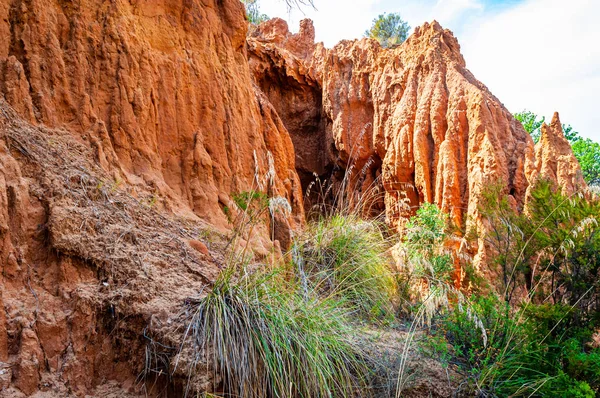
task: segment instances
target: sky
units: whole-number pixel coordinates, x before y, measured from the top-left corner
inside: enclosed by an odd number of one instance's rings
[[[261,11],[271,17],[280,17],[287,20],[292,31],[297,31],[300,19],[307,17],[314,20],[317,41],[323,41],[327,47],[331,47],[341,40],[361,37],[377,15],[386,12],[398,12],[413,28],[435,19],[444,27],[452,30],[461,45],[461,51],[471,72],[490,89],[511,112],[529,110],[550,120],[554,112],[558,110],[562,122],[570,125],[583,136],[600,142],[600,8],[600,0],[314,0],[316,10],[309,7],[289,11],[283,0],[260,0]]]

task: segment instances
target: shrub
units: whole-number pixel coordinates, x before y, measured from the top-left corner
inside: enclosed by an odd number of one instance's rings
[[[420,309],[419,313],[429,323],[439,309],[447,307],[452,296],[456,296],[458,292],[453,288],[453,280],[454,264],[449,251],[443,246],[448,237],[447,216],[434,204],[424,203],[406,225],[405,234],[400,246],[402,255],[401,266],[401,278],[410,286],[409,294],[417,303],[416,307]]]
[[[497,187],[493,187],[485,194],[481,210],[490,226],[485,239],[499,266],[498,295],[474,296],[467,300],[458,299],[454,306],[436,317],[432,330],[434,338],[444,337],[451,346],[450,362],[458,365],[465,378],[459,392],[484,396],[529,396],[560,397],[564,396],[593,397],[600,389],[600,355],[598,349],[592,350],[585,347],[600,324],[600,300],[599,267],[600,237],[597,218],[600,211],[598,199],[577,195],[565,196],[557,192],[549,182],[539,180],[531,192],[531,197],[524,212],[520,214],[513,209]],[[436,224],[426,217],[421,219],[421,225],[432,227]],[[426,240],[436,239],[437,234],[420,234]]]
[[[516,311],[512,309],[503,301],[494,296],[470,298],[467,305],[458,306],[436,321],[437,337],[443,335],[451,346],[450,362],[458,365],[464,376],[460,393],[474,394],[478,396],[532,396],[557,397],[570,396],[593,397],[593,389],[598,387],[598,367],[595,363],[597,356],[596,352],[586,353],[581,342],[581,330],[564,329],[573,308],[554,305],[528,305]]]
[[[410,27],[401,17],[399,14],[395,13],[386,14],[384,13],[375,18],[371,28],[365,32],[365,37],[376,39],[380,43],[382,47],[391,47],[400,44],[406,40]]]
[[[600,200],[576,194],[567,196],[555,191],[549,182],[541,181],[532,190],[532,198],[528,205],[528,228],[525,232],[532,244],[538,248],[539,258],[539,269],[533,277],[538,287],[534,292],[540,299],[548,297],[553,303],[567,305],[575,308],[569,327],[600,326]]]

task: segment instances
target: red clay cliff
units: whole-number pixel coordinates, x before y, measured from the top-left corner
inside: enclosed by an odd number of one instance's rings
[[[434,202],[450,213],[457,224],[469,229],[480,223],[477,207],[484,187],[499,181],[518,209],[524,205],[528,188],[537,177],[549,178],[569,193],[585,185],[578,165],[565,140],[557,117],[544,129],[538,147],[497,98],[467,70],[456,38],[436,23],[422,25],[403,45],[387,50],[371,39],[343,41],[330,50],[315,42],[312,22],[303,20],[298,34],[291,34],[285,22],[276,18],[256,28],[249,37],[242,4],[237,0],[74,1],[10,0],[0,5],[0,31],[5,39],[0,46],[0,262],[0,396],[19,397],[41,392],[49,396],[123,396],[166,391],[181,395],[192,362],[185,352],[174,357],[183,332],[182,313],[204,287],[209,286],[226,264],[223,234],[229,231],[233,194],[256,189],[288,200],[292,214],[272,221],[277,243],[269,241],[266,227],[252,244],[259,256],[288,245],[291,232],[304,223],[304,193],[318,177],[348,191],[351,201],[372,190],[370,209],[384,211],[391,226],[401,228],[403,218],[424,202]],[[140,381],[150,371],[163,377],[157,385],[145,386]],[[200,393],[207,382],[199,370],[190,383]],[[182,364],[173,373],[167,358]]]

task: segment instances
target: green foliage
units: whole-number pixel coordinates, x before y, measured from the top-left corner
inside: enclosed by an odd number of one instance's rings
[[[443,317],[438,318],[434,331],[435,339],[442,335],[451,346],[449,363],[457,364],[464,377],[460,393],[479,396],[491,396],[564,397],[568,396],[593,397],[599,386],[599,373],[598,350],[586,352],[583,343],[589,334],[583,329],[566,327],[573,312],[572,307],[548,304],[538,305],[528,304],[515,311],[503,301],[492,295],[486,297],[476,296],[456,307]]]
[[[598,143],[586,138],[587,139],[579,139],[572,143],[572,148],[575,156],[578,160],[581,166],[584,178],[588,184],[600,185],[600,143]]]
[[[590,384],[597,387],[600,386],[600,349],[597,349],[587,352],[582,348],[580,342],[576,340],[572,340],[571,347],[567,347],[571,351],[568,358],[567,369],[566,369],[568,373],[573,375],[575,378],[583,380],[588,380]]]
[[[539,396],[560,398],[564,397],[577,398],[595,398],[597,395],[587,382],[575,380],[565,373],[561,373],[553,378],[548,380],[539,390]]]
[[[409,295],[415,300],[419,315],[429,322],[439,309],[448,305],[451,296],[456,293],[452,284],[453,280],[454,263],[449,251],[444,247],[444,243],[448,236],[447,217],[435,204],[424,203],[406,225],[405,235],[401,244],[402,262],[402,279],[405,285],[415,286],[419,289],[410,288]]]
[[[383,226],[374,221],[365,221],[353,216],[334,215],[330,217],[321,219],[310,225],[305,235],[296,243],[294,260],[301,277],[305,277],[308,283],[323,294],[343,299],[349,306],[372,319],[390,318],[394,312],[390,302],[395,290],[395,282],[390,266],[390,260],[385,253],[389,246],[382,232]]]
[[[423,203],[417,211],[415,216],[410,219],[406,226],[406,230],[405,241],[412,245],[423,245],[428,252],[442,243],[446,235],[446,217],[435,204],[427,203]]]
[[[573,144],[576,141],[580,140],[579,132],[578,132],[574,130],[573,129],[571,125],[562,124],[563,133],[565,137],[569,142]]]
[[[447,224],[447,216],[434,204],[424,203],[417,211],[415,216],[410,219],[406,226],[406,231],[404,239],[404,245],[408,253],[408,258],[413,266],[412,270],[416,277],[421,278],[426,277],[431,281],[435,281],[445,283],[450,283],[452,279],[453,264],[450,254],[443,249],[443,245],[447,235],[446,222]]]
[[[400,44],[406,40],[410,29],[410,27],[401,17],[399,13],[389,13],[391,14],[384,13],[375,18],[370,29],[365,32],[365,36],[376,40],[385,48],[392,47]]]
[[[545,118],[543,115],[539,120],[537,115],[530,111],[524,110],[521,112],[515,113],[514,116],[523,126],[526,131],[531,135],[535,143],[539,141],[541,133],[541,125],[545,122]]]
[[[447,366],[452,357],[450,352],[449,345],[446,339],[446,336],[442,334],[440,330],[432,329],[429,335],[424,339],[420,343],[419,348],[421,353],[426,356],[438,360],[445,366]]]
[[[600,321],[600,201],[596,199],[588,199],[578,195],[567,197],[553,190],[550,183],[541,181],[534,187],[528,209],[529,228],[525,232],[533,246],[538,248],[538,252],[547,254],[539,257],[540,270],[534,276],[536,281],[540,286],[535,293],[541,297],[551,297],[553,302],[572,306],[578,309],[573,320],[577,326]]]
[[[504,300],[510,303],[517,288],[521,286],[531,288],[531,272],[530,261],[536,254],[539,247],[530,241],[524,230],[530,227],[531,223],[526,216],[515,212],[508,199],[507,195],[503,193],[503,184],[491,184],[483,193],[479,206],[479,211],[490,223],[485,231],[479,231],[487,246],[495,252],[488,266],[500,276],[491,280],[492,284],[502,295]]]
[[[246,16],[248,21],[253,24],[257,25],[270,19],[269,16],[260,12],[259,0],[242,0],[242,2],[246,8]]]
[[[578,195],[574,195],[567,197],[554,190],[552,184],[546,181],[540,181],[533,187],[527,209],[521,215],[514,211],[500,188],[491,186],[485,194],[479,210],[489,222],[489,228],[485,236],[486,242],[495,253],[494,257],[501,277],[497,279],[496,287],[502,292],[506,301],[512,302],[514,290],[520,287],[529,291],[532,298],[550,297],[556,304],[560,303],[580,307],[581,322],[588,321],[600,311],[600,305],[597,301],[600,296],[600,287],[598,283],[600,272],[600,235],[598,226],[600,222],[600,201],[596,199],[588,199]]]
[[[209,368],[215,380],[222,380],[223,386],[214,386],[215,392],[223,391],[227,396],[246,397],[311,397],[352,396],[361,391],[364,376],[368,373],[361,350],[354,344],[353,332],[342,306],[332,298],[323,299],[315,295],[300,294],[298,285],[282,279],[278,272],[258,273],[251,276],[246,276],[235,282],[233,270],[227,270],[219,277],[210,293],[193,305],[193,315],[184,341],[195,353],[196,362],[206,358],[213,364]],[[190,370],[194,372],[199,363],[193,363]]]
[[[265,193],[257,191],[243,191],[245,192],[235,193],[232,196],[233,200],[239,208],[243,211],[247,211],[250,209],[257,211],[261,211],[267,208],[269,199]]]
[[[516,213],[498,187],[490,187],[483,200],[480,209],[489,224],[487,242],[501,268],[498,290],[503,294],[499,297],[489,296],[475,296],[466,301],[459,299],[456,306],[436,319],[435,328],[437,335],[443,335],[452,348],[450,363],[457,363],[465,376],[461,393],[475,394],[479,396],[594,397],[600,390],[600,350],[587,348],[593,333],[600,325],[600,231],[598,224],[600,213],[600,201],[576,195],[567,197],[555,191],[549,182],[541,181],[533,187],[527,209],[521,214]],[[522,298],[514,297],[512,292],[518,289]]]

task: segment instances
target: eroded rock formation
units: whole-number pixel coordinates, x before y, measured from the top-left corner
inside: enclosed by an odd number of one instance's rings
[[[576,192],[580,192],[586,185],[578,162],[574,155],[570,144],[564,135],[558,113],[555,113],[549,126],[544,123],[541,127],[541,132],[540,141],[536,144],[535,153],[535,166],[531,172],[533,178],[543,178],[555,182],[557,188],[561,189],[564,195],[570,195]]]
[[[221,210],[231,193],[250,189],[255,180],[254,151],[258,154],[261,175],[265,173],[267,151],[272,152],[278,178],[274,190],[290,200],[298,217],[302,218],[302,204],[299,185],[294,170],[293,146],[287,133],[253,88],[245,55],[246,25],[243,6],[238,0],[214,1],[118,1],[107,3],[97,0],[59,4],[49,1],[5,1],[0,11],[3,21],[0,27],[6,39],[0,46],[0,89],[7,101],[27,122],[68,129],[78,141],[89,143],[102,167],[130,184],[151,187],[173,211],[198,215],[216,225],[226,226],[226,218]]]
[[[312,44],[312,52],[307,50],[314,37],[311,23],[303,20],[299,34],[290,34],[284,21],[275,19],[258,27],[248,40],[250,63],[255,79],[280,114],[296,146],[296,165],[302,165],[303,189],[317,176],[330,184],[332,192],[343,190],[335,199],[346,196],[345,205],[357,203],[371,210],[384,210],[389,224],[401,231],[406,219],[424,202],[436,203],[450,215],[455,225],[465,232],[483,231],[488,227],[478,211],[482,196],[488,187],[499,185],[517,211],[522,211],[527,200],[528,189],[537,178],[549,178],[568,193],[585,187],[579,165],[563,135],[557,115],[550,126],[543,126],[543,138],[536,150],[530,136],[496,97],[468,71],[455,36],[435,22],[418,27],[405,43],[392,49],[382,49],[376,41],[367,39],[340,42],[331,49],[325,49],[322,44]],[[307,135],[318,138],[319,148],[318,165],[305,161],[300,142]],[[457,244],[455,250],[473,255],[475,264],[484,266],[487,260],[484,240],[474,245]],[[285,87],[294,86],[294,90],[272,90],[275,81]],[[298,96],[297,92],[310,92],[311,96]],[[458,283],[462,271],[457,263]]]
[[[384,50],[372,39],[339,42],[333,49],[324,49],[321,44],[313,45],[313,53],[306,53],[306,43],[300,50],[287,44],[293,36],[294,43],[310,41],[313,36],[304,29],[292,36],[279,20],[260,26],[249,41],[251,64],[259,82],[267,69],[271,80],[296,81],[302,88],[321,89],[322,101],[313,102],[313,109],[321,108],[320,137],[325,142],[333,142],[335,148],[322,154],[330,156],[329,162],[352,173],[351,191],[364,190],[380,182],[385,192],[385,208],[389,222],[395,225],[424,201],[436,203],[451,215],[458,226],[476,223],[477,207],[483,187],[500,182],[519,208],[523,205],[534,162],[533,141],[511,114],[466,68],[458,43],[450,31],[442,29],[436,22],[417,28],[407,41],[397,48]],[[293,138],[305,133],[302,123],[306,118],[303,113],[294,113],[294,119],[286,125]],[[262,85],[265,91],[278,111],[295,101],[273,95]]]
[[[275,220],[274,233],[282,241],[289,240],[289,228],[303,222],[302,186],[295,170],[294,146],[275,109],[252,82],[246,55],[247,26],[242,5],[238,0],[81,1],[15,0],[0,4],[0,30],[5,38],[0,48],[0,136],[0,395],[18,397],[41,391],[50,396],[83,395],[108,396],[114,383],[116,396],[124,396],[124,390],[145,388],[139,376],[171,373],[168,361],[180,344],[186,300],[199,294],[225,264],[219,232],[231,228],[226,215],[234,210],[232,194],[255,189],[286,198],[292,206],[292,217]],[[252,248],[266,256],[272,249],[267,233],[256,233]],[[168,381],[158,382],[155,393],[168,386],[177,396],[177,374]],[[178,371],[183,381],[188,379],[189,365],[183,354]],[[197,389],[207,380],[193,380]]]
[[[2,288],[0,292],[0,392],[3,397],[20,397],[40,390],[49,396],[87,395],[102,396],[112,390],[115,396],[124,396],[124,388],[134,387],[137,375],[168,369],[168,365],[154,360],[148,369],[138,360],[148,355],[172,354],[181,332],[177,330],[183,301],[194,296],[215,278],[224,261],[219,250],[199,251],[194,240],[203,234],[206,224],[164,217],[152,207],[152,194],[124,190],[111,184],[111,176],[98,165],[91,147],[76,142],[70,132],[30,126],[0,99],[0,185],[2,189],[0,213],[0,252],[2,256]]]
[[[249,62],[256,84],[274,106],[287,129],[294,132],[291,136],[294,145],[296,169],[302,181],[303,191],[315,179],[314,174],[325,177],[333,170],[336,149],[331,135],[322,133],[328,129],[326,125],[327,119],[324,115],[323,104],[323,93],[319,80],[306,70],[305,57],[312,56],[314,49],[314,28],[311,21],[303,20],[299,34],[293,35],[289,33],[286,22],[280,19],[273,19],[266,22],[252,32],[252,39],[248,40]]]

